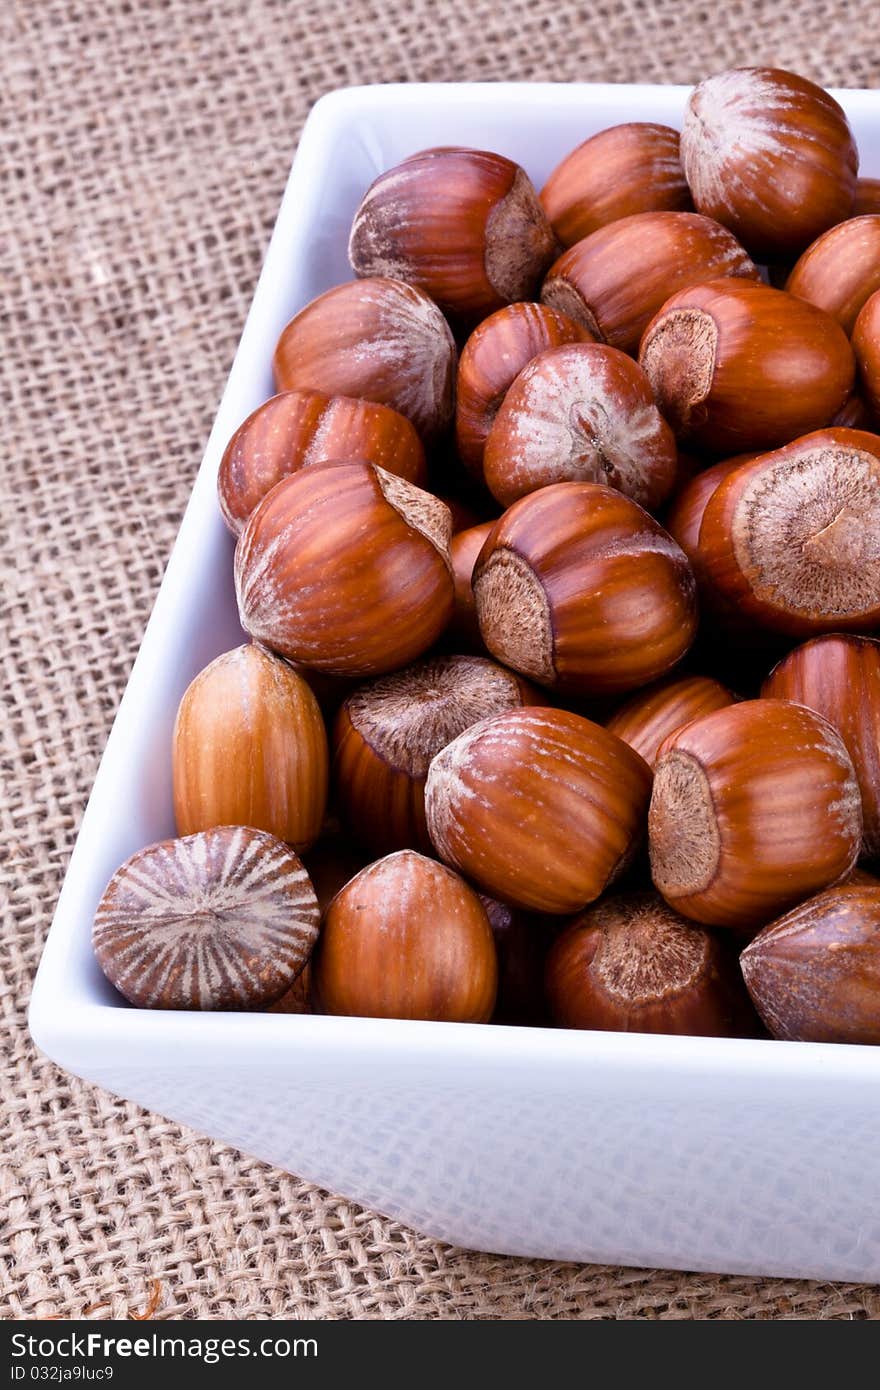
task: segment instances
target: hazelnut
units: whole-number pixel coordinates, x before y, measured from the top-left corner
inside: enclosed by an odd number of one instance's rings
[[[260,830],[228,825],[156,844],[135,853],[113,875],[100,901],[94,921],[93,944],[98,963],[110,982],[134,1005],[147,1008],[213,1010],[262,1008],[287,992],[305,966],[318,933],[320,913],[314,892],[300,860],[282,841]]]
[[[425,793],[427,823],[432,842],[442,858],[468,876],[486,894],[525,910],[558,914],[576,912],[600,895],[623,869],[637,847],[650,788],[650,770],[638,755],[599,725],[566,711],[534,707],[498,715],[472,726],[434,757],[428,771]]]
[[[828,722],[810,709],[780,700],[751,700],[706,714],[673,733],[661,745],[656,763],[649,815],[649,845],[653,882],[670,905],[687,917],[715,927],[753,928],[850,872],[857,860],[862,834],[861,799],[853,765],[842,739]]]
[[[727,278],[706,283],[674,294],[647,327],[638,356],[656,396],[658,405],[680,439],[691,441],[699,447],[728,454],[776,447],[828,423],[845,402],[854,383],[854,357],[844,331],[828,314],[803,300],[765,285]]]
[[[479,1023],[488,1021],[494,1008],[497,984],[496,952],[487,916],[478,896],[453,871],[411,850],[403,850],[366,867],[335,896],[326,913],[314,967],[317,993],[323,1012],[340,1015]]]
[[[607,225],[575,244],[552,265],[541,292],[542,301],[584,325],[599,340],[630,353],[636,353],[642,333],[653,316],[676,291],[722,276],[743,277],[757,282],[759,272],[732,234],[718,223],[693,213],[660,212],[638,214]]]
[[[488,317],[477,327],[464,344],[459,361],[456,397],[456,441],[459,457],[473,475],[481,479],[484,449],[492,424],[508,390],[519,373],[532,359],[549,348],[571,343],[592,341],[593,337],[586,328],[545,305],[534,303],[516,303],[504,307]]]
[[[864,825],[863,852],[868,858],[880,858],[880,641],[843,633],[817,637],[795,649],[776,666],[761,688],[765,697],[789,700],[809,707],[825,717],[839,733],[852,759],[861,792]]]
[[[473,499],[465,501],[458,497],[446,492],[435,492],[449,509],[451,514],[453,535],[481,524],[481,516],[471,503]]]
[[[761,631],[715,588],[706,580],[699,543],[699,535],[703,516],[709,500],[723,481],[742,464],[759,455],[748,452],[721,461],[690,478],[675,497],[664,518],[665,527],[686,554],[695,576],[704,621],[698,639],[714,660],[721,658],[733,640],[739,659],[744,648],[763,665],[758,673],[759,680],[766,666],[768,651],[775,639]]]
[[[834,317],[847,334],[851,334],[860,309],[871,294],[880,288],[880,214],[850,218],[826,231],[804,251],[789,275],[785,288],[790,293],[814,304]]]
[[[477,561],[473,581],[480,631],[487,648],[494,657],[543,685],[569,694],[600,696],[627,692],[664,675],[686,653],[697,627],[695,584],[687,559],[669,535],[635,503],[618,492],[599,484],[570,482],[545,487],[515,503],[495,525]]]
[[[696,209],[729,227],[756,258],[773,261],[796,255],[825,230],[850,215],[855,195],[859,154],[844,111],[828,93],[803,77],[775,68],[755,67],[726,70],[699,82],[689,98],[681,135],[681,157]]]
[[[535,357],[515,378],[496,416],[487,441],[483,463],[485,482],[498,502],[505,507],[529,493],[555,482],[579,481],[606,483],[651,511],[665,501],[674,486],[679,466],[675,437],[656,406],[650,384],[641,368],[620,350],[604,345],[583,343],[552,348]]]
[[[251,644],[220,655],[196,676],[180,701],[172,739],[175,820],[180,836],[222,825],[246,825],[271,833],[301,851],[312,845],[320,833],[327,798],[328,752],[326,732],[318,702],[305,680],[284,662]]]
[[[607,224],[638,213],[658,211],[681,211],[691,208],[690,192],[681,166],[678,131],[664,125],[645,122],[634,122],[612,126],[590,137],[570,153],[554,169],[540,193],[540,200],[557,238],[566,248]]]
[[[653,768],[656,762],[659,748],[665,739],[691,720],[735,703],[735,698],[727,688],[713,678],[696,675],[685,675],[669,678],[635,694],[606,721],[605,727],[629,745]]]
[[[880,624],[880,438],[860,431],[835,428],[812,433],[774,452],[740,465],[716,490],[707,503],[700,528],[700,571],[702,580],[743,617],[788,637],[806,637],[825,631],[870,629]]]
[[[279,998],[265,1007],[265,1012],[276,1014],[299,1015],[314,1013],[312,996],[311,965],[307,963],[300,974],[288,990]]]
[[[580,913],[556,941],[547,960],[546,985],[551,1012],[557,1025],[569,1028],[703,1036],[736,1036],[755,1032],[756,1022],[733,951],[712,933],[683,918],[654,893],[632,893],[606,899]]]
[[[822,891],[763,929],[745,949],[741,957],[742,972],[756,1008],[773,1037],[787,1040],[866,1044],[880,1044],[880,888],[848,884]]]
[[[420,152],[379,176],[369,188],[355,214],[349,242],[349,259],[357,276],[388,275],[421,288],[447,313],[460,322],[473,323],[507,303],[531,298],[558,246],[527,174],[515,162],[492,152],[461,148],[442,148]]]
[[[473,573],[476,561],[495,523],[490,521],[476,525],[453,535],[450,545],[450,555],[455,591],[455,611],[448,635],[454,646],[477,651],[484,650],[477,617],[476,602],[472,586]]]
[[[322,917],[337,893],[359,872],[367,865],[367,855],[354,845],[336,821],[328,819],[328,826],[318,843],[302,857],[316,894]]]
[[[858,865],[851,873],[844,878],[841,882],[848,885],[880,887],[880,879],[875,875],[870,873]]]
[[[434,442],[449,424],[453,414],[456,350],[450,327],[434,302],[417,288],[392,279],[378,277],[342,284],[323,293],[301,310],[282,330],[272,362],[278,391],[309,390],[361,398],[390,406],[411,421],[426,442]]]
[[[231,531],[238,536],[252,511],[278,481],[306,466],[322,462],[362,458],[421,487],[425,485],[427,474],[423,444],[411,422],[388,406],[343,396],[330,397],[315,391],[291,391],[275,396],[258,407],[235,432],[227,447],[219,468],[218,489],[221,511]]]
[[[434,643],[452,616],[453,586],[448,551],[451,527],[450,511],[439,499],[366,462],[312,466],[278,483],[252,514],[236,548],[235,578],[241,624],[250,635],[293,661],[338,675],[366,676],[381,674],[408,664]]]
[[[515,674],[480,656],[437,656],[363,686],[350,695],[340,709],[333,733],[335,801],[356,838],[378,855],[409,846],[431,852],[424,811],[424,785],[431,758],[474,722],[501,712],[541,701],[537,692]]]
[[[861,383],[866,402],[875,419],[869,427],[873,429],[880,414],[880,289],[866,301],[859,314],[854,328],[852,340],[857,359]]]

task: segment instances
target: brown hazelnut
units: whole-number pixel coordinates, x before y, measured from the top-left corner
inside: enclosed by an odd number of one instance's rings
[[[366,462],[312,466],[278,483],[252,514],[236,548],[235,577],[241,624],[250,635],[293,661],[338,675],[366,676],[381,674],[408,664],[434,643],[453,614],[453,585],[448,551],[451,527],[450,511],[437,498]]]
[[[735,703],[735,698],[727,688],[713,678],[697,675],[674,676],[636,693],[606,721],[605,727],[629,745],[653,768],[656,762],[659,748],[666,738],[691,720]]]
[[[876,432],[878,423],[877,419],[864,398],[858,390],[854,390],[832,420],[831,425],[871,432]]]
[[[587,329],[567,316],[542,304],[523,302],[503,307],[480,323],[464,344],[459,361],[456,397],[456,441],[459,457],[473,475],[481,479],[484,449],[492,424],[508,390],[519,373],[534,357],[550,348],[569,343],[594,341]]]
[[[741,463],[746,462],[757,456],[752,452],[730,457],[696,473],[687,480],[675,496],[666,513],[664,520],[665,528],[685,553],[699,582],[701,578],[699,544],[699,534],[705,509],[710,498],[721,484]]]
[[[868,428],[873,430],[880,415],[880,289],[870,296],[859,313],[854,329],[852,341],[856,356],[863,393],[873,418]]]
[[[860,431],[832,428],[806,435],[785,447],[742,464],[721,483],[707,503],[700,528],[700,580],[743,617],[771,631],[791,637],[803,637],[834,630],[868,630],[880,624],[880,438]]]
[[[451,870],[413,851],[403,850],[366,867],[337,894],[327,910],[314,966],[317,995],[323,1012],[340,1015],[480,1023],[490,1019],[496,999],[497,967],[495,947],[486,914],[478,896]]]
[[[762,930],[741,954],[741,967],[749,992],[766,1026],[775,1038],[802,1041],[866,1044],[880,1044],[880,888],[848,884],[826,890],[804,902]]]
[[[480,633],[472,581],[475,564],[485,542],[493,528],[495,522],[488,521],[453,534],[450,546],[450,554],[455,590],[455,610],[448,634],[451,644],[457,648],[479,652],[485,650]]]
[[[487,151],[451,147],[423,151],[380,175],[367,191],[356,212],[349,241],[349,259],[357,276],[388,275],[421,288],[446,312],[462,323],[473,323],[507,303],[531,298],[559,246],[525,171],[506,157]]]
[[[847,334],[851,334],[859,311],[872,293],[880,288],[880,214],[849,218],[825,232],[803,252],[790,274],[785,287],[788,292],[814,304],[835,318]]]
[[[664,125],[646,122],[631,122],[610,127],[588,138],[555,167],[539,195],[556,237],[566,248],[603,226],[634,214],[657,211],[679,211],[691,209],[690,193],[681,164],[678,131]]]
[[[880,858],[880,641],[847,634],[833,634],[816,638],[795,649],[778,664],[764,683],[762,693],[765,697],[790,700],[815,710],[830,722],[840,735],[852,759],[861,792],[864,825],[863,853],[870,858]]]
[[[518,501],[496,523],[477,560],[473,581],[479,624],[486,647],[498,659],[541,684],[574,695],[598,696],[623,693],[665,675],[685,653],[695,635],[697,623],[694,579],[685,556],[658,523],[623,494],[598,484],[569,482],[548,486]]]
[[[495,716],[472,726],[435,756],[428,770],[425,797],[428,830],[437,852],[490,896],[526,910],[558,914],[575,912],[600,895],[633,855],[641,832],[652,777],[646,764],[628,746],[595,723],[565,711],[534,707]]]
[[[483,469],[487,486],[502,507],[551,483],[570,481],[600,482],[617,489],[650,511],[656,509],[671,493],[679,469],[675,437],[657,408],[649,382],[640,367],[620,350],[605,345],[580,343],[549,349],[533,359],[516,377],[496,415],[484,450]]]
[[[724,275],[758,281],[758,271],[735,237],[718,223],[693,213],[658,212],[637,214],[605,226],[572,246],[551,267],[541,292],[541,300],[587,327],[596,339],[633,354],[637,351],[641,336],[653,316],[675,292]]]
[[[723,708],[692,721],[665,739],[658,753],[649,816],[649,844],[653,882],[670,905],[687,917],[714,926],[752,929],[848,873],[855,865],[862,837],[861,799],[853,765],[842,739],[827,721],[810,709],[780,700],[753,700]]]
[[[852,210],[851,216],[855,217],[867,214],[880,213],[880,179],[865,177],[857,178],[855,199]]]
[[[180,835],[225,825],[246,825],[271,833],[301,851],[310,847],[319,835],[326,805],[328,774],[327,738],[320,708],[307,682],[283,661],[251,644],[217,656],[189,685],[179,705],[172,740],[175,820]]]
[[[412,423],[389,406],[343,396],[330,397],[315,391],[291,391],[273,397],[257,408],[234,433],[221,461],[218,478],[218,492],[222,513],[232,533],[238,535],[254,508],[278,481],[306,466],[334,460],[364,459],[421,487],[427,478],[424,448]]]
[[[512,672],[480,656],[436,656],[359,688],[345,700],[337,717],[333,735],[335,800],[351,831],[376,855],[407,847],[432,852],[424,812],[424,788],[428,767],[434,755],[472,724],[492,715],[542,701],[537,691]]]
[[[663,413],[679,437],[705,449],[729,454],[780,447],[799,435],[826,425],[846,401],[854,383],[855,367],[852,349],[842,329],[828,314],[805,301],[765,285],[727,278],[708,282],[673,295],[647,326],[638,356]]]
[[[544,983],[546,957],[558,932],[560,919],[525,912],[481,894],[480,899],[487,914],[495,943],[498,960],[498,992],[493,1022],[514,1025],[542,1025],[549,1022]]]
[[[859,154],[844,111],[826,91],[801,76],[771,67],[744,67],[720,72],[698,83],[689,98],[681,135],[681,157],[696,209],[729,227],[756,258],[773,261],[796,255],[825,230],[850,215],[855,195]]]

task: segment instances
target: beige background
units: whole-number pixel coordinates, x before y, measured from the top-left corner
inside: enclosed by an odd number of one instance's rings
[[[12,1039],[4,1063],[0,1149],[0,1272],[3,1316],[125,1315],[149,1306],[161,1317],[482,1318],[880,1317],[880,1293],[874,1288],[591,1268],[491,1257],[450,1249],[68,1078],[34,1054],[23,1022],[29,987],[91,780],[175,534],[246,312],[302,120],[318,95],[340,84],[395,80],[521,79],[690,81],[719,66],[760,61],[788,65],[829,84],[879,85],[876,0],[698,3],[535,0],[520,6],[481,0],[320,0],[316,3],[58,0],[0,3],[0,78],[3,457],[0,463],[2,546],[2,925],[0,1006]]]

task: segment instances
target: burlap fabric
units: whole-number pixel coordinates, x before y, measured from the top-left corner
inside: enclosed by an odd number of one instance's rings
[[[322,0],[301,4],[267,0],[140,0],[6,0],[0,7],[2,174],[0,242],[3,327],[2,598],[2,1007],[10,1034],[3,1071],[0,1218],[4,1316],[154,1315],[158,1317],[501,1318],[880,1317],[880,1294],[872,1288],[589,1268],[492,1257],[450,1249],[70,1079],[35,1054],[24,1025],[29,987],[89,786],[175,534],[253,288],[301,123],[315,98],[340,84],[403,80],[522,79],[686,81],[728,64],[772,60],[829,83],[877,84],[876,0],[744,3],[532,0],[521,7],[481,0]]]

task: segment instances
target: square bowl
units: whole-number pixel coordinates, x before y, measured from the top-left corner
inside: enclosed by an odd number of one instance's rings
[[[296,310],[329,286],[347,279],[346,235],[359,198],[377,173],[423,147],[457,143],[495,149],[522,163],[538,187],[565,151],[604,126],[637,118],[679,125],[689,90],[683,87],[534,84],[425,84],[351,88],[319,100],[305,127],[239,349],[173,553],[95,781],[34,987],[29,1022],[36,1044],[61,1066],[91,1082],[452,1243],[503,1253],[645,1266],[876,1281],[880,1276],[880,1050],[861,1047],[268,1014],[172,1013],[130,1009],[104,980],[91,954],[91,923],[99,897],[116,866],[141,846],[173,834],[169,740],[178,701],[193,675],[212,658],[242,641],[232,586],[232,545],[216,504],[215,474],[227,439],[245,416],[272,392],[271,355],[280,330]],[[839,92],[862,148],[864,167],[880,166],[880,94]]]

